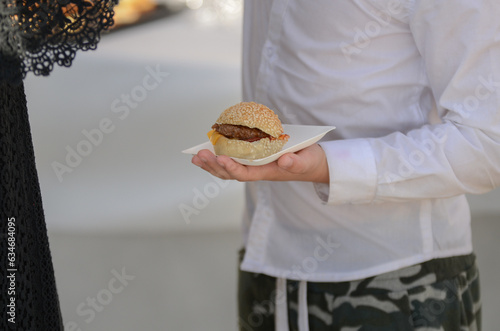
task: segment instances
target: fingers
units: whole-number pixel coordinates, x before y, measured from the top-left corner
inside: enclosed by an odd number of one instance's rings
[[[241,181],[247,181],[251,180],[248,176],[248,172],[247,167],[236,162],[230,158],[226,156],[216,156],[208,150],[202,150],[196,155],[192,159],[192,163],[198,166],[207,171],[213,175],[222,179],[233,179]]]
[[[222,155],[216,157],[217,165],[221,167],[230,177],[230,178],[238,180],[245,180],[245,176],[247,173],[246,167],[236,162],[229,157]]]
[[[201,150],[198,154],[193,156],[192,161],[193,164],[212,174],[213,175],[222,179],[231,179],[229,174],[225,170],[224,168],[220,166],[217,162],[217,157],[213,153],[208,150]]]

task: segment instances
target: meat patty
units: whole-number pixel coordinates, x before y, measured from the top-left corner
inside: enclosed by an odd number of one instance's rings
[[[251,141],[259,140],[259,139],[271,137],[270,135],[256,128],[251,128],[244,126],[239,125],[223,124],[215,124],[211,127],[221,134],[231,139],[235,139]]]

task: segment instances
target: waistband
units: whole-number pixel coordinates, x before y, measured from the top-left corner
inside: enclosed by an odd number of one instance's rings
[[[414,286],[426,285],[453,278],[463,272],[470,274],[477,274],[476,257],[475,252],[471,254],[433,259],[418,264],[364,279],[358,280],[339,282],[310,282],[318,285],[327,283],[331,290],[332,284],[336,284],[343,290],[349,284],[369,281],[370,284],[380,286],[394,290],[402,289],[407,289]],[[243,247],[239,252],[239,256],[240,264],[243,259],[246,250]],[[473,276],[468,275],[467,279]]]

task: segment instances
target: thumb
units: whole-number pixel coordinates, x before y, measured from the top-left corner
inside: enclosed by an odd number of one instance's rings
[[[297,155],[292,153],[287,153],[279,158],[277,163],[280,168],[289,172],[294,173],[302,173],[304,170],[304,165],[303,163]]]

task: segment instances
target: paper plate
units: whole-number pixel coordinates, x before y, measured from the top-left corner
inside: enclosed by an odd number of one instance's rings
[[[233,158],[232,159],[241,164],[254,166],[263,165],[275,161],[283,154],[291,152],[296,152],[317,142],[318,141],[331,130],[336,128],[333,126],[320,126],[298,125],[291,125],[283,124],[284,133],[289,135],[290,138],[281,151],[264,158],[252,160]],[[214,151],[212,143],[208,141],[193,147],[183,150],[182,153],[196,155],[201,149],[208,149],[213,153]]]

